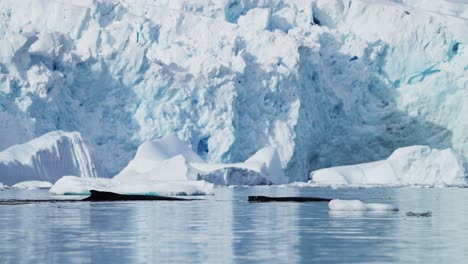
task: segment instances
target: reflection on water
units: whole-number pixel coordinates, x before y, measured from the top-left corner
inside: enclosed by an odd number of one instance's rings
[[[434,263],[464,263],[468,258],[468,212],[464,203],[468,198],[468,189],[350,189],[257,187],[253,188],[216,188],[216,195],[202,201],[186,202],[175,202],[159,201],[107,203],[65,203],[31,204],[0,206],[0,262],[67,263],[157,263],[164,262],[213,263],[265,262],[286,263],[334,262],[357,263],[369,262]],[[328,212],[327,203],[247,203],[247,195],[293,196],[317,196],[346,199],[360,199],[366,202],[392,203],[400,207],[400,212]],[[0,193],[0,199],[24,198],[37,199],[52,198],[45,190],[29,191],[8,190]],[[428,210],[433,211],[433,217],[406,217],[405,212],[422,212]]]

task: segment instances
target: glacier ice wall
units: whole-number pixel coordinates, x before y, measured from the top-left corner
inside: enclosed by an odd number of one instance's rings
[[[419,144],[440,148],[452,147],[468,156],[468,102],[467,3],[438,0],[443,9],[426,9],[425,0],[379,1],[357,0],[279,0],[175,1],[153,0],[70,0],[2,0],[0,7],[0,150],[55,129],[80,131],[94,146],[107,175],[115,175],[130,160],[140,142],[158,138],[173,132],[189,143],[200,156],[214,162],[241,162],[264,146],[278,147],[283,167],[292,180],[305,180],[310,170],[331,166],[357,163],[385,158],[397,147]]]
[[[54,182],[65,175],[75,175],[88,178],[91,177],[97,177],[100,173],[100,167],[95,162],[95,156],[93,150],[82,138],[79,132],[74,132],[52,131],[25,143],[12,146],[0,152],[0,182],[10,185],[21,182],[32,180]]]

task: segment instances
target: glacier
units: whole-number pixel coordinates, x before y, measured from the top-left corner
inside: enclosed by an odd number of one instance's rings
[[[319,185],[334,186],[392,186],[396,187],[403,186],[427,186],[434,187],[457,186],[467,187],[468,183],[468,165],[465,157],[450,148],[441,150],[431,148],[428,146],[411,146],[397,149],[385,160],[383,160],[360,164],[327,168],[314,171],[310,173],[311,182]]]
[[[468,79],[468,14],[468,4],[462,1],[394,0],[316,0],[312,1],[290,0],[216,0],[212,1],[160,0],[1,0],[0,9],[0,151],[55,130],[79,131],[99,154],[95,163],[102,164],[102,176],[109,177],[118,174],[134,156],[140,144],[174,133],[189,145],[200,158],[211,163],[242,163],[263,147],[277,148],[280,164],[290,181],[306,181],[310,171],[328,167],[360,163],[387,158],[396,148],[413,145],[427,145],[438,149],[452,148],[468,157]]]
[[[63,176],[71,174],[83,177],[98,177],[100,168],[96,163],[93,149],[84,141],[79,132],[74,132],[52,131],[25,143],[12,146],[0,152],[0,182],[8,185],[12,185],[21,182],[34,180],[35,181],[43,181],[54,182]]]

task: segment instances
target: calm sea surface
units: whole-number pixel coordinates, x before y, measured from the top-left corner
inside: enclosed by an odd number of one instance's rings
[[[145,201],[136,202],[54,203],[10,205],[0,205],[0,263],[312,263],[468,263],[468,189],[449,188],[443,189],[409,188],[332,189],[326,188],[253,187],[249,188],[217,188],[215,196],[201,197],[207,200],[187,202]],[[294,196],[316,196],[395,204],[400,208],[400,212],[348,212],[334,213],[328,211],[327,203],[247,203],[247,195]],[[24,191],[16,190],[0,191],[0,199],[57,199],[45,190]],[[433,217],[405,217],[407,211],[422,212],[432,210]]]

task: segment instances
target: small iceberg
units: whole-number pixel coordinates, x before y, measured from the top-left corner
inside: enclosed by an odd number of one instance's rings
[[[135,156],[123,170],[112,178],[87,178],[72,176],[66,176],[57,181],[49,191],[55,194],[89,194],[89,190],[105,191],[126,194],[149,194],[170,196],[177,195],[214,195],[214,184],[223,185],[251,185],[284,183],[288,181],[284,175],[278,153],[275,148],[268,147],[261,149],[243,163],[225,164],[211,164],[207,163],[191,150],[189,146],[172,134],[157,140],[144,142],[138,149]]]
[[[25,181],[13,185],[13,186],[10,187],[13,189],[23,189],[27,190],[36,189],[48,189],[52,187],[53,185],[52,183],[45,181]]]
[[[206,195],[214,195],[214,185],[204,181],[179,181],[165,182],[146,179],[130,180],[132,179],[119,180],[114,178],[110,179],[104,178],[85,178],[73,176],[65,176],[56,182],[52,187],[49,192],[54,194],[65,195],[89,195],[91,190],[111,192],[122,194],[162,195],[163,196],[183,196]]]
[[[336,186],[388,186],[392,187],[409,186],[433,186],[437,187],[452,186],[467,186],[468,171],[466,160],[462,155],[449,148],[441,150],[431,148],[428,146],[412,146],[397,149],[388,159],[379,161],[346,166],[332,167],[311,172],[310,176],[311,182],[319,185]]]
[[[0,181],[6,184],[11,185],[25,181],[45,181],[54,182],[65,175],[75,175],[85,177],[97,177],[98,171],[96,164],[94,162],[94,153],[92,149],[82,138],[79,132],[52,131],[25,143],[12,146],[0,152]]]
[[[135,156],[123,170],[113,178],[121,180],[125,178],[140,179],[149,179],[161,181],[198,181],[202,180],[213,183],[217,185],[262,185],[286,183],[288,181],[281,166],[281,161],[276,149],[271,147],[262,148],[243,163],[221,164],[213,164],[207,163],[191,150],[189,146],[179,139],[174,135],[169,135],[161,139],[153,141],[148,141],[144,143],[139,147]]]
[[[328,205],[330,211],[399,211],[398,207],[391,205],[387,204],[375,203],[363,203],[362,201],[358,200],[346,200],[334,199],[329,202]]]

